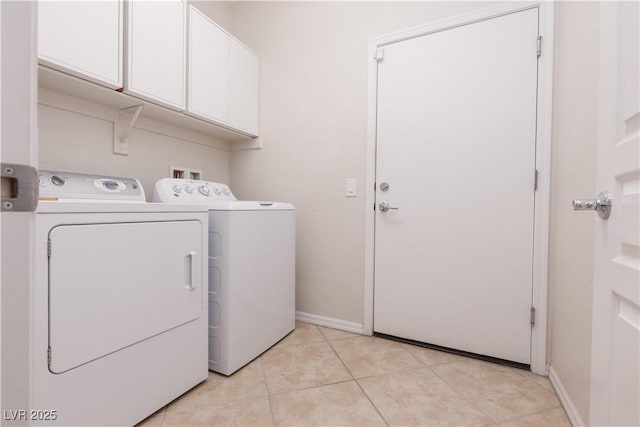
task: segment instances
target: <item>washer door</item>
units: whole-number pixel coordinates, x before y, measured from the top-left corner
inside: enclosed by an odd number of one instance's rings
[[[49,368],[53,373],[65,372],[197,318],[201,315],[203,293],[201,272],[202,224],[197,221],[66,225],[55,227],[49,234],[51,253],[49,261],[49,342],[51,353]]]

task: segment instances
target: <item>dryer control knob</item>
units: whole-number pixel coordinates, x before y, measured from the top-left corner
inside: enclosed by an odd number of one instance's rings
[[[191,194],[193,193],[193,188],[189,186],[186,186],[185,189],[186,193]]]
[[[222,194],[222,190],[220,188],[216,187],[214,189],[214,193],[219,196],[220,195]]]
[[[198,191],[204,196],[208,196],[210,193],[210,188],[204,185],[199,187],[198,186]]]
[[[182,189],[180,186],[176,185],[175,186],[174,184],[173,189],[175,193],[180,193]]]
[[[50,179],[51,183],[57,186],[63,186],[67,183],[66,182],[63,178],[56,175],[52,175]]]
[[[223,193],[224,193],[225,196],[229,196],[230,195],[230,191],[228,189],[224,189]]]

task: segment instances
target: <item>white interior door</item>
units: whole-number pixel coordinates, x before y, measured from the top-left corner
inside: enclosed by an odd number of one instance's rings
[[[531,312],[536,124],[538,8],[534,8],[387,45],[378,66],[374,331],[386,334],[523,363],[530,364]],[[383,201],[392,208],[384,212],[379,208]]]
[[[612,2],[601,4],[600,85],[598,166],[597,188],[611,192],[613,202],[610,219],[597,221],[594,286],[590,425],[640,426],[640,248],[639,212],[640,192],[640,129],[639,6],[637,2]]]
[[[30,294],[32,287],[34,264],[33,248],[35,212],[4,212],[0,215],[1,223],[1,332],[1,403],[3,412],[18,408],[29,409],[29,395],[30,361],[29,356],[31,311]],[[37,84],[36,35],[36,2],[2,2],[0,4],[0,102],[1,159],[3,164],[16,164],[35,168],[37,164],[36,111]],[[17,421],[5,416],[2,425],[15,425]],[[2,198],[6,198],[7,180],[2,178]],[[37,189],[37,173],[34,177]]]

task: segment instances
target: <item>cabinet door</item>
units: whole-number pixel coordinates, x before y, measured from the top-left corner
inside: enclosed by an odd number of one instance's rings
[[[183,110],[185,105],[185,70],[186,24],[185,3],[180,0],[153,2],[134,0],[128,2],[127,37],[127,58],[125,78],[125,92],[177,110]]]
[[[229,43],[230,37],[214,23],[196,9],[189,6],[189,41],[188,90],[187,109],[189,113],[207,119],[227,123],[229,118]]]
[[[112,88],[120,88],[122,84],[122,1],[77,2],[65,1],[38,1],[38,45],[40,62],[45,65]]]
[[[254,135],[258,135],[259,125],[259,60],[256,54],[235,39],[230,38],[230,52],[229,57],[230,61],[229,88],[229,121],[233,126],[250,133]]]

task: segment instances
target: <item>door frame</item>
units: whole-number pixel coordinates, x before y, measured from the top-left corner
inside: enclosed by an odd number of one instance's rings
[[[546,376],[548,371],[547,356],[547,296],[551,161],[552,107],[552,96],[554,44],[554,4],[541,1],[508,3],[481,9],[434,22],[370,39],[368,47],[368,96],[365,201],[365,254],[363,328],[365,334],[372,335],[374,326],[375,238],[375,210],[370,208],[375,207],[376,147],[377,133],[377,68],[376,51],[380,48],[390,44],[530,9],[539,7],[539,33],[542,37],[541,44],[542,53],[538,61],[538,100],[536,134],[536,168],[538,172],[538,185],[534,195],[534,237],[532,303],[536,310],[536,325],[532,328],[531,349],[531,371]]]

